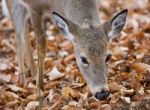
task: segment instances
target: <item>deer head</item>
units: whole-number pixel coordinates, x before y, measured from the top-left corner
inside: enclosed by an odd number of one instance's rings
[[[96,98],[100,99],[104,99],[108,97],[109,96],[109,92],[107,80],[107,66],[105,61],[107,57],[108,44],[110,40],[111,39],[119,34],[123,28],[125,24],[127,15],[127,10],[123,10],[117,14],[107,21],[105,23],[101,24],[94,25],[86,23],[82,24],[76,24],[75,22],[68,19],[63,16],[62,16],[57,13],[53,12],[55,22],[58,27],[68,40],[72,41],[72,42],[74,46],[74,50],[77,64],[81,73],[83,77],[86,81],[88,86],[89,86],[91,92]]]

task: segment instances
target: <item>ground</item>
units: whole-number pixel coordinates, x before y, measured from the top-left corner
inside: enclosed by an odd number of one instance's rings
[[[47,34],[47,52],[45,61],[44,84],[44,90],[45,90],[42,94],[44,98],[43,101],[42,110],[57,110],[61,109],[70,110],[89,110],[93,109],[108,110],[150,110],[150,1],[146,0],[106,0],[101,2],[100,11],[100,16],[103,22],[110,18],[114,13],[122,9],[127,8],[129,11],[126,25],[120,36],[121,37],[114,38],[110,43],[109,48],[111,55],[109,63],[109,73],[108,77],[109,87],[111,94],[109,98],[103,101],[97,100],[93,97],[88,96],[89,90],[78,69],[75,60],[72,44],[61,35],[58,32],[52,25],[48,25]],[[25,63],[26,71],[26,77],[27,85],[25,86],[18,84],[18,67],[16,53],[16,49],[15,32],[11,20],[5,18],[0,20],[0,110],[34,110],[38,108],[38,99],[37,88],[35,85],[35,77],[31,77],[30,72],[27,68],[28,64]],[[33,54],[37,67],[37,59],[35,39],[34,33],[31,30],[29,37],[31,41]]]

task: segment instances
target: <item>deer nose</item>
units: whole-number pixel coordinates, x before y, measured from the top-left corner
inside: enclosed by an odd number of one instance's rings
[[[104,89],[102,92],[98,92],[95,94],[95,98],[100,100],[104,100],[108,98],[110,94],[108,91],[104,91]]]

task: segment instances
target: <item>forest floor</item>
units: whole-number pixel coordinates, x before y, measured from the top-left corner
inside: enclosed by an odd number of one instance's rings
[[[120,36],[112,40],[109,46],[111,57],[109,64],[109,73],[108,78],[110,93],[111,93],[109,98],[103,101],[99,101],[93,97],[88,97],[89,89],[86,83],[81,76],[76,63],[73,50],[73,45],[68,40],[64,39],[52,25],[48,25],[47,34],[47,52],[45,60],[44,85],[43,97],[44,97],[43,101],[42,110],[58,110],[62,109],[67,110],[93,110],[97,109],[104,110],[150,110],[150,1],[146,0],[103,0],[101,4],[100,11],[100,15],[103,22],[110,18],[115,13],[119,10],[127,8],[129,12],[126,25]],[[26,77],[27,85],[23,86],[18,84],[18,65],[17,60],[16,49],[15,32],[11,20],[5,18],[0,21],[0,110],[36,110],[39,104],[38,101],[37,87],[35,85],[35,78],[31,77],[30,72],[27,68],[29,64],[25,63]],[[33,54],[37,68],[37,59],[35,37],[33,32],[31,30],[29,37],[31,41]]]

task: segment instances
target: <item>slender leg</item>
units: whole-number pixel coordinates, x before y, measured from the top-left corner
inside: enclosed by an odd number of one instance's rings
[[[32,19],[33,28],[36,36],[37,47],[38,59],[38,70],[36,84],[39,89],[44,90],[43,84],[43,80],[44,66],[44,60],[46,53],[46,39],[45,32],[43,30],[41,20],[42,22],[41,16],[37,15],[38,14],[33,14]]]
[[[26,84],[25,79],[24,63],[24,46],[26,33],[25,32],[27,28],[26,27],[26,18],[27,12],[26,8],[21,5],[17,4],[15,4],[12,9],[12,18],[15,28],[17,36],[16,38],[17,40],[17,49],[18,57],[19,73],[19,82],[23,84]],[[20,10],[16,10],[17,7]]]
[[[25,76],[24,65],[24,51],[21,50],[24,50],[24,40],[19,37],[19,35],[16,36],[18,36],[17,39],[17,52],[18,56],[16,57],[18,57],[17,61],[18,59],[19,73],[19,83],[24,84],[22,85],[26,84],[25,80]]]
[[[26,26],[27,28],[26,28],[26,34],[27,36],[25,38],[25,48],[26,46],[27,59],[29,60],[28,65],[28,66],[30,69],[31,76],[33,77],[37,74],[36,73],[35,63],[32,55],[31,46],[30,40],[28,34],[29,30],[28,29],[27,31],[28,28],[29,29],[29,25],[27,22]]]
[[[43,81],[44,65],[44,60],[46,53],[46,38],[44,30],[43,32],[42,22],[41,22],[42,20],[40,15],[37,15],[37,13],[33,14],[32,15],[32,20],[33,28],[35,33],[36,39],[37,48],[38,58],[38,71],[37,75],[36,84],[39,89],[38,94],[39,92],[39,110],[41,109],[43,100],[43,96],[41,96],[41,90],[44,90]]]

